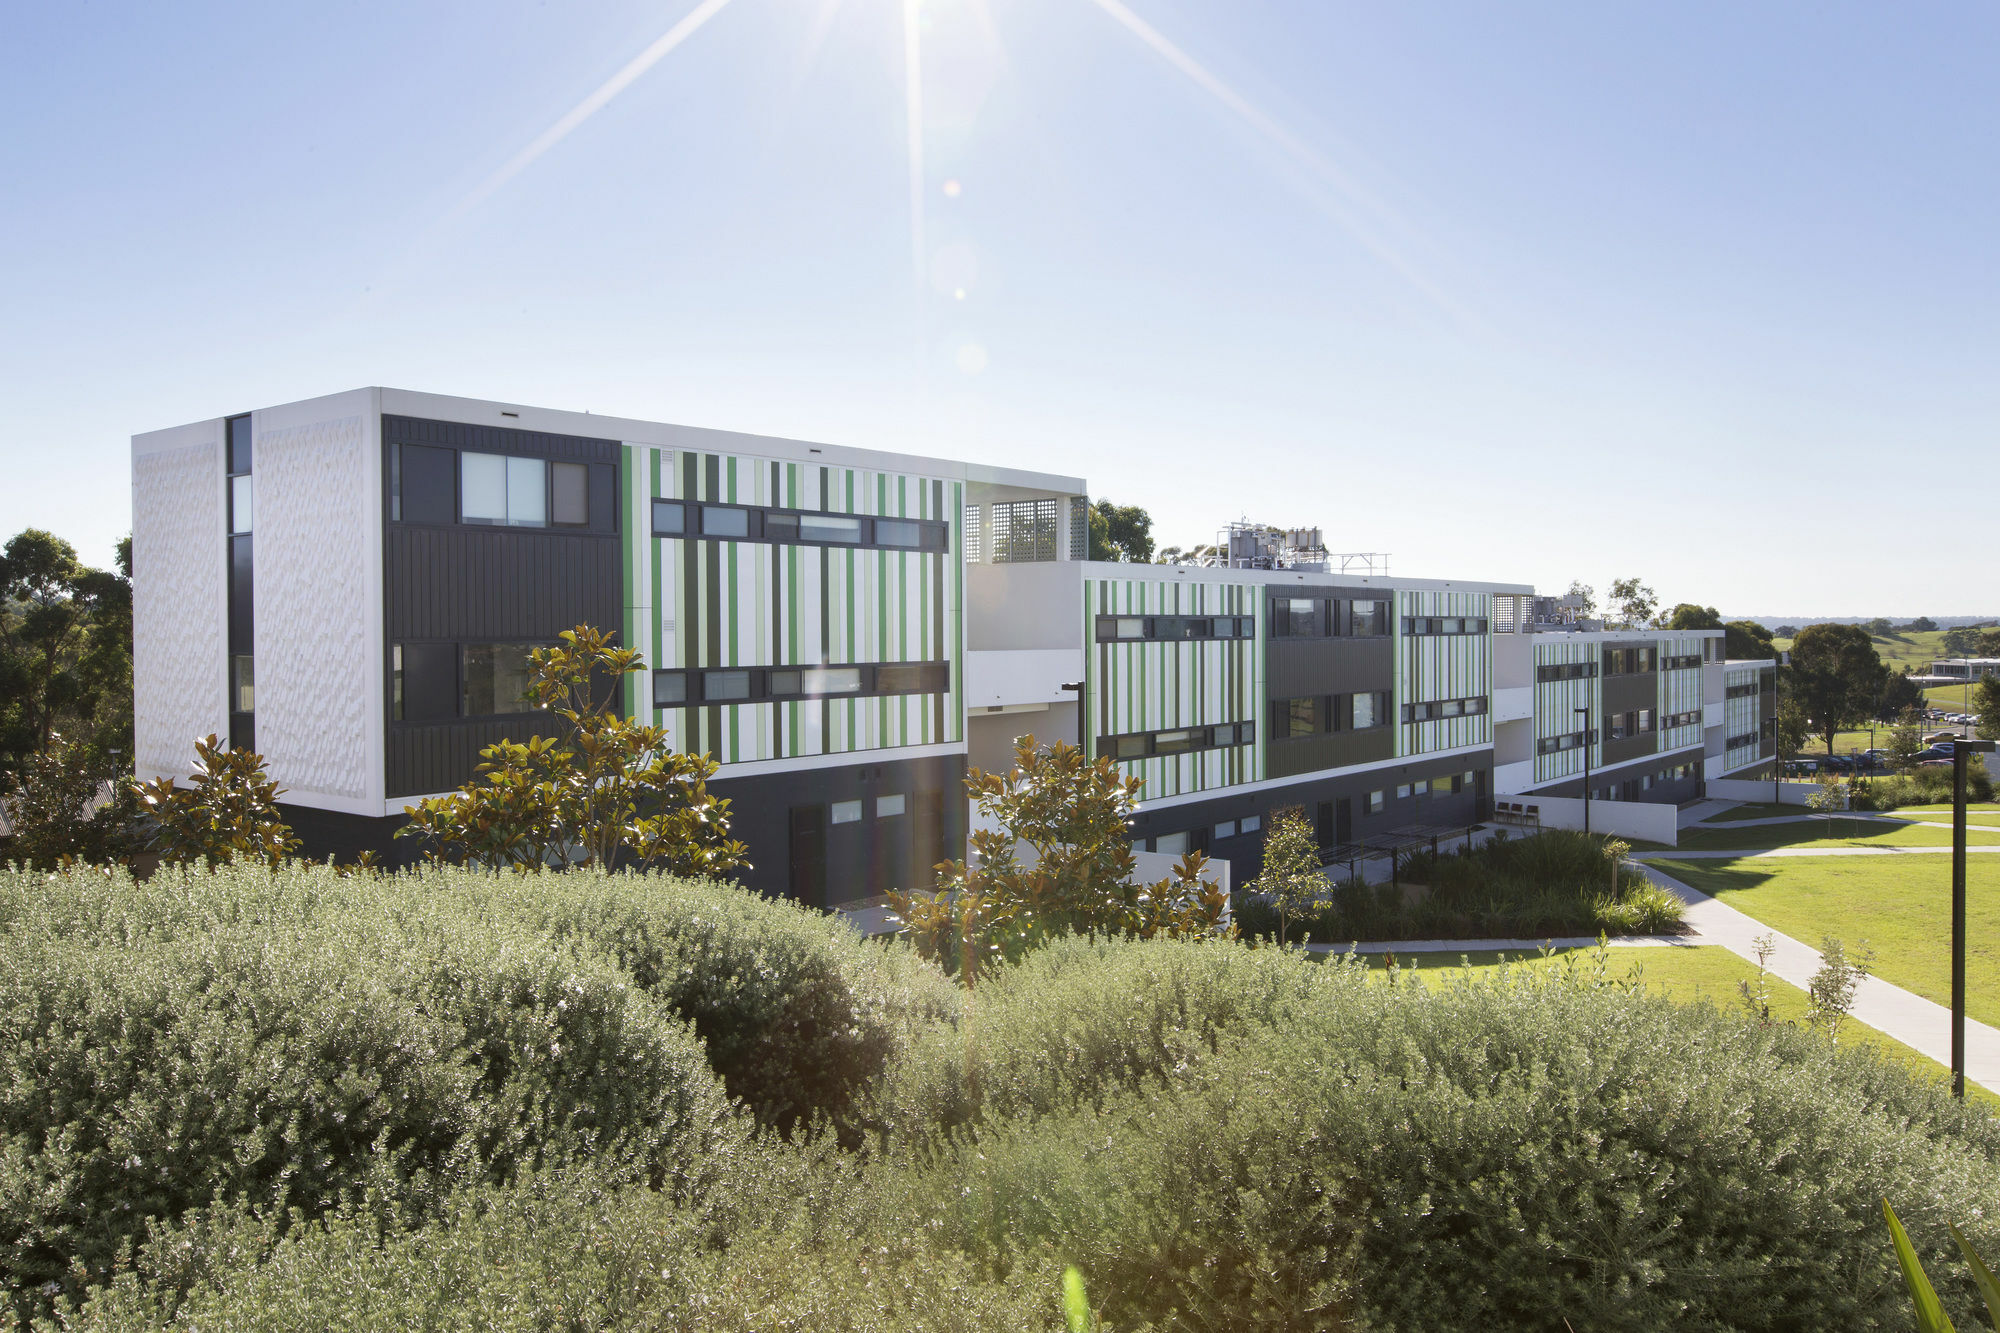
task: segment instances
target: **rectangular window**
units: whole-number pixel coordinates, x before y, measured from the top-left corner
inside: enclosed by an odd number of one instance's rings
[[[508,526],[546,526],[548,519],[547,490],[547,465],[542,459],[511,457],[506,459],[507,520]]]
[[[589,473],[586,464],[556,462],[550,464],[551,494],[551,519],[554,524],[568,526],[587,526],[589,522]]]
[[[1382,813],[1385,808],[1385,792],[1380,790],[1368,792],[1366,806],[1367,812],[1373,814]]]
[[[1420,780],[1412,784],[1412,791],[1415,796],[1423,796],[1428,794],[1430,790],[1430,782],[1427,780]]]
[[[403,443],[395,449],[393,470],[392,519],[414,523],[451,524],[457,520],[456,452],[448,448]]]
[[[831,824],[836,825],[858,823],[862,816],[862,802],[856,799],[852,800],[833,802],[829,808],[829,819]]]
[[[876,694],[941,693],[949,689],[947,663],[897,663],[878,665],[875,670],[875,690]]]
[[[1285,700],[1286,725],[1284,735],[1297,736],[1316,734],[1323,729],[1321,699],[1315,696]]]
[[[1653,710],[1647,709],[1638,711],[1637,717],[1636,728],[1637,733],[1648,733],[1654,731],[1654,719],[1655,715]]]
[[[861,519],[827,514],[803,513],[798,516],[798,530],[800,541],[836,544],[859,544],[862,539]]]
[[[1351,604],[1351,634],[1358,637],[1373,637],[1387,634],[1389,625],[1388,603],[1384,601],[1357,601]]]
[[[1184,831],[1163,835],[1154,839],[1155,851],[1176,855],[1185,855],[1189,849],[1189,833]]]
[[[746,538],[750,536],[750,513],[747,509],[703,504],[700,511],[701,533],[704,537],[726,538]]]
[[[802,693],[814,697],[857,693],[862,689],[861,670],[857,667],[828,668],[809,668],[803,672]]]
[[[1114,754],[1117,759],[1142,758],[1148,753],[1149,737],[1143,734],[1116,737],[1114,743]]]
[[[463,521],[470,523],[505,524],[507,517],[507,460],[501,455],[466,452],[460,456],[460,510]]]
[[[228,472],[233,475],[246,474],[252,472],[252,416],[244,415],[227,420]]]
[[[1189,730],[1163,731],[1154,734],[1154,753],[1164,755],[1184,752],[1194,747],[1194,736]]]
[[[1237,836],[1237,825],[1235,821],[1224,821],[1214,825],[1212,829],[1212,837],[1216,840],[1221,840]]]
[[[1353,696],[1353,729],[1362,730],[1385,724],[1388,720],[1386,711],[1387,695],[1381,692],[1358,693]]]
[[[525,695],[536,678],[530,655],[536,645],[519,643],[466,644],[463,649],[463,716],[476,717],[533,712],[539,707]]]
[[[1251,815],[1243,818],[1240,822],[1240,832],[1247,835],[1258,831],[1261,827],[1261,816]]]
[[[921,527],[917,522],[903,519],[877,518],[874,522],[874,537],[876,545],[909,548],[916,548],[922,545]]]
[[[230,530],[232,534],[243,534],[253,532],[254,491],[253,476],[242,475],[230,478]]]
[[[1398,784],[1395,789],[1396,798],[1400,800],[1410,798],[1412,791],[1412,787],[1408,784]]]
[[[233,689],[232,711],[246,713],[255,711],[254,677],[254,661],[251,655],[237,655],[232,660]]]
[[[900,793],[887,795],[881,795],[876,798],[875,815],[879,818],[887,818],[904,815],[906,807],[906,796]]]
[[[1145,638],[1145,621],[1140,618],[1117,618],[1114,622],[1114,634],[1116,638],[1136,640]]]
[[[652,502],[652,531],[655,535],[682,536],[686,529],[686,506],[680,501],[657,499]]]
[[[710,670],[702,673],[702,697],[704,702],[727,702],[742,701],[750,698],[750,673],[746,670],[733,669],[729,670]]]
[[[675,670],[658,670],[653,673],[653,707],[660,708],[681,706],[688,702],[687,672]]]

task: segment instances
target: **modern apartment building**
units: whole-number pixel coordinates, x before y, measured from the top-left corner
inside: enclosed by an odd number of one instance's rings
[[[136,761],[142,777],[186,773],[193,738],[215,731],[263,753],[309,854],[410,851],[390,838],[408,803],[469,781],[483,746],[548,730],[522,700],[529,650],[580,622],[615,629],[649,666],[628,681],[625,708],[721,763],[715,784],[752,856],[751,886],[827,906],[930,881],[930,865],[963,853],[966,767],[1000,768],[1024,732],[1108,756],[1146,783],[1133,834],[1144,851],[1203,850],[1230,861],[1237,884],[1259,869],[1264,826],[1278,810],[1303,811],[1328,847],[1391,839],[1484,819],[1496,792],[1581,788],[1580,731],[1590,731],[1593,785],[1619,799],[1678,800],[1698,792],[1705,759],[1725,736],[1720,635],[1533,633],[1527,585],[1406,579],[1325,559],[1255,558],[1249,568],[1089,563],[1083,479],[373,387],[136,436],[133,443]]]

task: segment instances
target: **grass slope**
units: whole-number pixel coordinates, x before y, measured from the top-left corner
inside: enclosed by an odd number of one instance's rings
[[[1950,1003],[1950,857],[1786,858],[1694,861],[1654,860],[1659,869],[1792,937],[1816,946],[1823,936],[1834,936],[1853,948],[1865,940],[1875,955],[1874,971],[1884,979],[1943,1005]],[[2000,1023],[2000,858],[1968,857],[1967,892],[1968,935],[1967,1000],[1969,1015],[1985,1023]]]

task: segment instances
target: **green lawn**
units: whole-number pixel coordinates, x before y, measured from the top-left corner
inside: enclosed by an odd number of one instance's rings
[[[1615,980],[1637,979],[1649,988],[1686,1003],[1707,1000],[1724,1009],[1742,1010],[1739,982],[1755,983],[1755,965],[1718,946],[1612,948],[1608,951],[1604,975]],[[1398,955],[1399,976],[1416,975],[1435,985],[1466,974],[1491,975],[1499,971],[1500,956],[1489,952],[1463,956],[1471,967],[1461,967],[1461,954]],[[1842,1028],[1842,1040],[1868,1046],[1898,1062],[1945,1078],[1945,1068],[1875,1029],[1851,1021]],[[1780,1021],[1803,1022],[1807,1002],[1804,992],[1772,975],[1768,980],[1771,1010]],[[1594,950],[1559,950],[1550,958],[1509,956],[1513,967],[1545,968],[1567,958],[1586,971],[1595,967]],[[2000,1097],[1969,1083],[1968,1096],[2000,1110]],[[1379,976],[1386,971],[1386,957],[1371,954],[1368,965]]]
[[[1834,936],[1852,948],[1865,939],[1876,955],[1875,972],[1887,980],[1941,1004],[1950,1003],[1950,856],[1793,858],[1687,861],[1664,858],[1650,862],[1662,871],[1815,948],[1824,936]],[[2000,1024],[2000,858],[1984,855],[1968,858],[1967,1012],[1981,1021]]]

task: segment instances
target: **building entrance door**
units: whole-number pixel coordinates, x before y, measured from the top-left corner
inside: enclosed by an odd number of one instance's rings
[[[793,807],[789,812],[790,828],[789,848],[791,895],[800,902],[813,907],[826,907],[826,808],[822,805]]]

